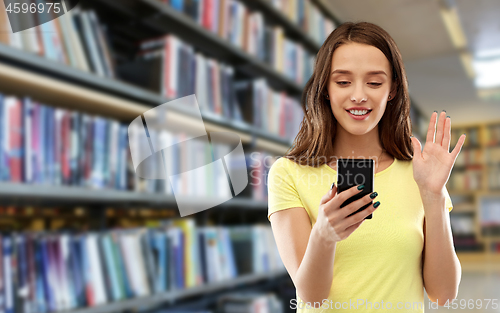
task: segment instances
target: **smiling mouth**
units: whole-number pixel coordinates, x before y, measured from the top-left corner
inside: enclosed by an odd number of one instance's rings
[[[350,113],[355,116],[363,116],[368,114],[373,110],[346,110],[346,112]]]

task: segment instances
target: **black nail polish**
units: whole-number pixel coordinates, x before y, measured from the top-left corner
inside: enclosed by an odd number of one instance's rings
[[[433,112],[438,113],[438,111],[436,110]]]
[[[442,111],[446,113],[446,110],[443,109]]]
[[[378,201],[373,204],[373,205],[376,209],[380,204],[380,202]]]
[[[374,193],[370,194],[370,198],[373,199],[378,196],[378,193],[376,192],[372,192]]]
[[[450,118],[450,116],[447,116],[447,118]]]
[[[364,187],[364,185],[361,185],[357,187],[358,190],[362,190]]]
[[[331,186],[331,188],[332,190],[335,185],[334,181]]]

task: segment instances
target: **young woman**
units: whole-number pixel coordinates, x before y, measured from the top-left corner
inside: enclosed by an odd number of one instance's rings
[[[344,23],[332,32],[318,52],[313,75],[306,85],[302,99],[305,115],[293,147],[271,167],[268,178],[269,204],[268,214],[281,258],[296,288],[297,299],[291,299],[290,306],[300,312],[329,312],[335,310],[346,312],[378,312],[382,309],[399,309],[403,312],[424,312],[424,287],[430,300],[442,306],[456,297],[461,276],[461,267],[454,250],[449,215],[453,205],[445,186],[465,139],[464,133],[450,154],[451,121],[444,111],[432,114],[423,151],[418,139],[411,136],[410,107],[407,79],[400,52],[390,34],[372,23],[357,23]],[[358,185],[337,195],[336,180],[336,162],[338,158],[369,158],[375,161],[375,192],[340,209],[344,201],[359,192]],[[366,209],[349,217],[347,215],[370,203],[374,203]],[[363,219],[373,212],[372,219]]]

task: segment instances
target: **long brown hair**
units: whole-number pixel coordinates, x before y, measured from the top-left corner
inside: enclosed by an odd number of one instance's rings
[[[408,83],[400,51],[391,36],[379,26],[366,22],[347,22],[342,24],[332,32],[324,42],[317,55],[312,76],[305,86],[301,100],[302,107],[305,113],[298,133],[291,148],[287,152],[285,157],[299,164],[316,167],[331,161],[333,148],[333,144],[336,134],[337,121],[333,114],[329,101],[325,97],[327,93],[327,84],[330,77],[332,56],[334,52],[340,45],[353,42],[374,46],[384,53],[390,63],[392,71],[392,82],[396,89],[396,95],[390,102],[378,124],[379,136],[382,147],[389,154],[399,160],[411,160],[413,156],[413,149],[410,138],[411,133],[410,110],[410,101],[408,91]]]

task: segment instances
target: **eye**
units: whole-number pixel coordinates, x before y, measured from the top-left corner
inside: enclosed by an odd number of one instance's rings
[[[339,85],[344,86],[348,84],[350,82],[346,81],[338,81],[340,82],[335,82]]]
[[[383,84],[382,83],[378,83],[373,82],[371,83],[368,84],[375,86],[379,86]]]

